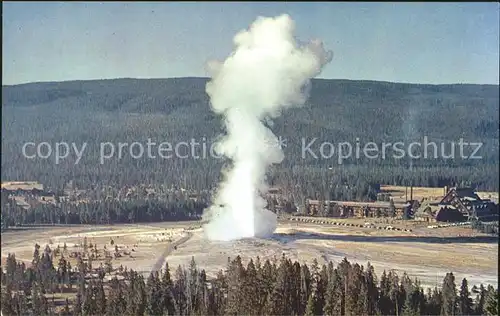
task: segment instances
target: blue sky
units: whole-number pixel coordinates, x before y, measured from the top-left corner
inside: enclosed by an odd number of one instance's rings
[[[334,51],[334,59],[319,77],[437,84],[446,83],[472,83],[499,84],[499,3],[364,3],[318,2],[314,3],[256,2],[227,3],[197,2],[136,3],[132,2],[83,3],[33,2],[3,2],[3,31],[2,74],[3,84],[14,84],[27,82],[130,77],[137,78],[161,78],[191,76],[206,76],[204,65],[209,59],[226,57],[232,51],[232,38],[239,31],[249,26],[257,16],[273,16],[288,12],[295,21],[297,35],[302,40],[321,38],[327,47]]]

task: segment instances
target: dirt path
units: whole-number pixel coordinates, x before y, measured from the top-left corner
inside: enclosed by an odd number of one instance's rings
[[[179,239],[169,244],[164,251],[157,260],[153,267],[152,268],[151,272],[156,272],[160,270],[164,265],[164,263],[168,255],[178,246],[184,243],[190,239],[193,235],[192,233],[188,232],[187,235],[186,235]]]

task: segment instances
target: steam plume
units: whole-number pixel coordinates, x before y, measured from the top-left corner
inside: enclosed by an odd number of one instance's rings
[[[249,237],[264,237],[273,233],[276,227],[276,215],[265,209],[266,203],[262,196],[267,190],[265,179],[266,170],[271,164],[280,163],[284,157],[276,136],[262,123],[280,115],[280,111],[289,107],[302,105],[306,100],[309,80],[320,73],[324,65],[332,59],[332,53],[325,51],[321,42],[316,40],[302,46],[296,43],[293,33],[295,24],[287,14],[272,18],[259,17],[248,30],[241,31],[234,38],[235,50],[223,63],[213,61],[208,64],[212,79],[206,86],[206,91],[210,97],[213,111],[224,115],[227,134],[218,144],[217,151],[233,161],[232,169],[225,172],[225,179],[221,184],[211,207],[205,211],[204,217],[209,221],[204,228],[208,238],[214,240],[230,240]]]

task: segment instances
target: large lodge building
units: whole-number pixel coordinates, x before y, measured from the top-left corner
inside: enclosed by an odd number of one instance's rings
[[[402,217],[405,211],[410,211],[411,207],[411,203],[395,203],[378,201],[374,202],[339,201],[330,201],[306,200],[306,210],[309,215],[326,214],[330,217],[336,217],[340,218],[351,217],[356,217],[360,218],[369,217]]]
[[[355,217],[359,218],[380,217],[387,217],[402,218],[406,215],[420,221],[431,222],[452,222],[478,220],[485,222],[494,221],[498,221],[499,215],[499,205],[488,199],[482,199],[476,194],[472,188],[458,188],[454,187],[449,189],[445,186],[445,195],[435,201],[425,198],[419,201],[411,198],[404,203],[400,202],[390,201],[361,202],[351,201],[324,201],[308,199],[305,204],[306,213],[313,216],[318,215],[340,218]]]
[[[473,188],[450,188],[445,195],[440,199],[432,201],[428,200],[424,201],[415,214],[415,219],[428,222],[449,222],[469,220],[479,220],[483,222],[498,221],[499,215],[499,205],[488,199],[482,199],[475,193]]]

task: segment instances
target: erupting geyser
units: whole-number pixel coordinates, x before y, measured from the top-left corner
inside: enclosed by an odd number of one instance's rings
[[[207,237],[212,240],[231,240],[249,237],[264,237],[273,233],[276,227],[276,215],[265,208],[266,203],[262,195],[266,193],[267,187],[265,182],[266,168],[272,164],[282,162],[283,154],[276,136],[262,123],[278,116],[281,110],[289,107],[302,105],[306,100],[309,80],[320,73],[324,65],[332,59],[332,53],[325,51],[320,41],[314,41],[302,46],[296,43],[294,36],[294,23],[288,15],[283,15],[273,18],[258,18],[249,29],[239,33],[234,37],[235,51],[223,62],[210,62],[209,67],[212,77],[206,88],[214,112],[224,115],[227,134],[218,144],[217,151],[232,160],[232,168],[225,173],[225,179],[221,184],[211,207],[206,210],[204,216],[208,221],[204,228]]]

